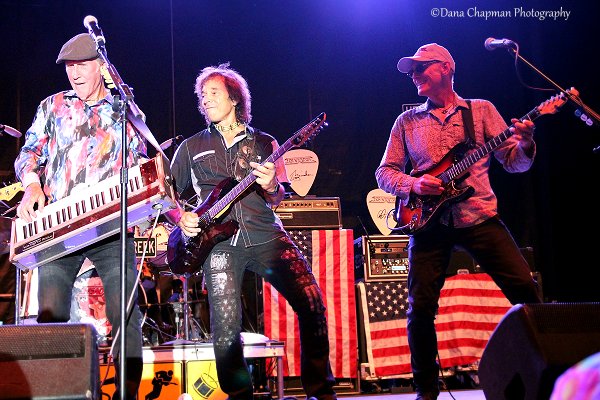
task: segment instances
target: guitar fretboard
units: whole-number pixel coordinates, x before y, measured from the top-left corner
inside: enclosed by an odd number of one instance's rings
[[[222,212],[256,180],[256,176],[251,173],[245,177],[230,191],[221,198],[200,217],[200,227],[208,227]],[[268,157],[260,164],[268,162],[274,162],[289,150],[300,145],[308,140],[312,135],[316,134],[323,125],[325,120],[325,112],[321,114],[295,133],[284,143],[280,146]]]
[[[514,133],[510,131],[510,127],[514,127],[514,123],[501,133],[477,148],[462,160],[454,164],[440,175],[440,178],[444,184],[458,177],[475,163],[493,151],[509,138]],[[536,107],[520,119],[523,120],[535,120],[541,115],[537,107]]]

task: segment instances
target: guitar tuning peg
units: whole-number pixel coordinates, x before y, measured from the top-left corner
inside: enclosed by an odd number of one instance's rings
[[[591,126],[593,125],[593,120],[588,116],[580,109],[576,109],[574,113],[576,117],[577,117],[585,123],[586,125]]]

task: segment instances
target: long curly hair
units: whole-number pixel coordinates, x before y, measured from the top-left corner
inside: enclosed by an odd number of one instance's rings
[[[198,109],[205,118],[207,125],[210,125],[211,122],[205,113],[202,106],[202,88],[206,81],[216,76],[220,76],[224,78],[224,82],[230,98],[237,103],[235,111],[237,120],[245,124],[249,124],[252,118],[251,111],[251,96],[247,82],[238,72],[230,67],[230,63],[229,62],[216,65],[203,68],[196,79],[194,91],[198,98]]]

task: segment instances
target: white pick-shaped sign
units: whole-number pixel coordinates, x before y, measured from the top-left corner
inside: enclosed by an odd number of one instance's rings
[[[292,188],[299,196],[306,196],[313,184],[316,177],[319,164],[318,156],[312,151],[305,149],[294,149],[285,153],[283,156],[286,172]]]
[[[381,189],[374,189],[369,192],[366,199],[369,212],[375,224],[381,233],[382,234],[388,236],[392,231],[387,226],[387,217],[389,212],[395,208],[395,196],[385,192]],[[393,227],[393,219],[391,214],[390,217],[390,223]]]

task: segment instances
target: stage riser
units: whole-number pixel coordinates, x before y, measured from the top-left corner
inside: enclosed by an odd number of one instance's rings
[[[212,343],[198,343],[194,345],[183,345],[148,348],[143,348],[143,367],[142,380],[138,393],[138,399],[174,400],[185,393],[195,400],[225,400],[228,396],[221,390],[217,375]],[[248,343],[244,345],[244,354],[252,376],[255,396],[264,395],[278,397],[279,389],[277,378],[266,378],[266,371],[277,371],[277,361],[281,362],[284,352],[284,344],[280,342],[272,342],[265,344],[260,343],[256,344]],[[114,380],[115,372],[114,365],[108,362],[108,349],[103,349],[100,353],[100,379],[105,381],[101,388],[103,399],[115,392]]]

